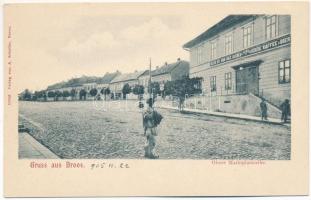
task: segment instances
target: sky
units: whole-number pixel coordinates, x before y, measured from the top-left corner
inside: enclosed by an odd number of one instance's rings
[[[83,4],[79,6],[68,5],[62,6],[21,6],[12,12],[12,25],[13,45],[12,49],[18,81],[18,92],[27,88],[33,91],[44,89],[51,84],[84,75],[93,76],[102,76],[107,72],[113,72],[117,70],[126,73],[148,69],[150,57],[152,62],[152,68],[168,63],[174,62],[179,58],[189,61],[189,52],[183,49],[181,46],[206,30],[226,16],[226,14],[219,14],[212,10],[205,9],[199,6],[189,7],[185,6],[163,5],[155,6],[151,4],[139,6],[131,4],[130,6],[116,5],[111,6],[98,4]]]

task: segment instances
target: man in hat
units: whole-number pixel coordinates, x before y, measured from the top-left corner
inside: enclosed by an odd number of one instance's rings
[[[262,98],[262,100],[260,104],[261,114],[261,119],[263,120],[267,120],[267,105],[264,98]]]
[[[280,106],[282,111],[281,120],[282,121],[285,123],[287,122],[288,117],[290,114],[290,104],[288,99],[284,99],[286,100],[280,105],[282,106]]]
[[[155,149],[157,132],[156,128],[157,126],[160,122],[162,118],[162,117],[159,113],[154,110],[153,106],[154,102],[153,98],[149,98],[147,101],[148,106],[146,110],[143,115],[143,119],[144,133],[147,139],[147,144],[145,147],[145,157],[153,159],[159,158],[159,156],[155,153]]]

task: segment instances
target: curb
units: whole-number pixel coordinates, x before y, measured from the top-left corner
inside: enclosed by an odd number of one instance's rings
[[[265,121],[258,119],[248,118],[236,116],[228,115],[223,115],[220,113],[210,113],[202,111],[194,111],[186,109],[183,110],[184,113],[203,114],[213,116],[229,118],[234,119],[238,119],[247,121],[251,121],[263,123],[269,124],[280,125],[289,127],[291,125],[289,124],[285,124],[281,122],[269,121]],[[177,108],[171,107],[157,107],[160,108],[165,109],[178,110]]]
[[[23,124],[19,124],[18,127],[19,136],[19,140],[21,139],[23,140],[34,149],[34,152],[38,153],[42,156],[39,158],[50,159],[60,159],[62,158],[56,155],[56,154],[43,144],[41,143],[35,138],[30,134],[30,129],[26,127],[25,128]],[[44,131],[44,128],[39,124],[35,122],[21,114],[19,114],[20,117],[27,121],[31,124],[36,127],[42,131]],[[31,159],[32,157],[27,156],[25,159]],[[19,141],[19,148],[21,148],[20,143]]]
[[[32,149],[35,149],[30,153],[26,153],[23,155],[22,156],[23,152],[19,152],[19,155],[20,159],[35,159],[39,158],[46,159],[60,159],[60,158],[46,147],[43,145],[29,134],[30,133],[24,132],[20,132],[19,135],[20,139],[22,140],[30,146],[31,146]],[[20,143],[19,145],[19,149],[23,148]],[[27,147],[24,148],[27,149]],[[38,156],[39,155],[41,156]]]

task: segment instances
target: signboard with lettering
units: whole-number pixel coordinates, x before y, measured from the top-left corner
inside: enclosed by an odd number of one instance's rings
[[[225,56],[211,61],[210,64],[210,66],[212,66],[223,63],[242,57],[258,53],[264,51],[279,47],[290,43],[291,42],[291,38],[290,34],[289,34],[273,40],[260,44],[244,50]]]

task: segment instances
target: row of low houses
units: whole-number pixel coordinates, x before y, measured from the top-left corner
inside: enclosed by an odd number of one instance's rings
[[[259,97],[264,98],[274,107],[278,107],[284,99],[290,99],[291,95],[291,15],[229,15],[199,35],[183,45],[184,49],[189,52],[190,58],[190,63],[179,59],[175,62],[171,63],[166,63],[150,72],[146,70],[125,74],[118,72],[110,74],[106,74],[101,81],[91,79],[86,82],[73,85],[68,88],[64,87],[60,88],[48,88],[48,90],[69,90],[73,88],[79,90],[83,89],[89,91],[93,88],[101,89],[109,87],[112,94],[116,97],[121,96],[123,87],[126,83],[133,87],[135,84],[143,85],[145,89],[148,87],[149,77],[151,74],[151,81],[159,83],[161,91],[163,90],[165,82],[177,80],[184,76],[189,75],[190,78],[200,78],[202,90],[203,96],[209,96],[209,98],[195,100],[190,104],[200,104],[201,107],[205,103],[205,108],[227,112],[252,114],[253,113],[258,113]]]
[[[84,76],[80,78],[74,78],[66,82],[64,82],[52,85],[47,87],[47,93],[51,91],[54,92],[58,91],[62,92],[66,91],[71,92],[73,89],[75,92],[75,96],[78,97],[80,93],[80,91],[85,90],[88,94],[92,89],[96,88],[99,92],[103,89],[108,88],[110,82],[115,78],[121,74],[119,71],[117,71],[113,73],[107,73],[102,77],[88,77]]]
[[[151,77],[151,82],[155,82],[159,83],[161,89],[163,90],[165,82],[177,80],[189,75],[189,62],[182,60],[179,57],[176,62],[170,63],[166,63],[159,67],[157,66],[155,70],[150,71],[148,70],[136,71],[132,73],[122,73],[118,71],[111,73],[107,73],[101,78],[89,78],[83,81],[75,83],[68,83],[71,81],[61,84],[56,84],[48,87],[47,92],[51,91],[55,92],[58,91],[62,92],[67,90],[69,92],[74,89],[77,97],[78,97],[81,90],[86,91],[88,95],[92,89],[96,88],[98,92],[103,91],[101,90],[109,88],[111,96],[115,98],[122,98],[122,90],[125,84],[127,84],[132,88],[136,85],[142,85],[144,88],[146,94],[148,86],[150,77]],[[133,94],[129,94],[127,98],[138,98]]]
[[[157,66],[155,70],[149,71],[150,70],[137,71],[130,73],[126,74],[122,74],[118,76],[110,82],[109,87],[111,91],[116,97],[120,97],[122,94],[122,89],[125,84],[129,84],[130,87],[134,87],[136,85],[142,85],[144,88],[146,94],[148,87],[150,76],[151,78],[151,82],[157,82],[160,86],[160,90],[164,90],[164,84],[168,81],[173,81],[178,80],[189,75],[189,62],[182,60],[179,57],[176,62],[171,63],[167,63],[167,62],[163,65],[159,67]]]
[[[203,78],[201,85],[204,94],[215,96],[226,94],[232,95],[253,93],[252,94],[264,97],[272,103],[278,105],[285,99],[290,99],[291,61],[291,36],[290,21],[291,17],[288,15],[229,15],[204,32],[183,45],[183,48],[189,52],[190,58],[190,63],[179,59],[175,62],[171,63],[166,63],[151,72],[152,82],[158,82],[162,90],[165,82],[179,79],[183,76],[188,75],[192,78],[197,77]],[[104,75],[102,82],[94,81],[90,81],[77,86],[77,89],[85,89],[88,91],[93,88],[101,89],[109,87],[112,93],[117,97],[121,95],[123,86],[128,83],[132,87],[137,84],[142,85],[147,89],[150,74],[148,70],[136,71],[132,73],[122,74],[118,72]],[[71,88],[60,88],[66,90]]]

